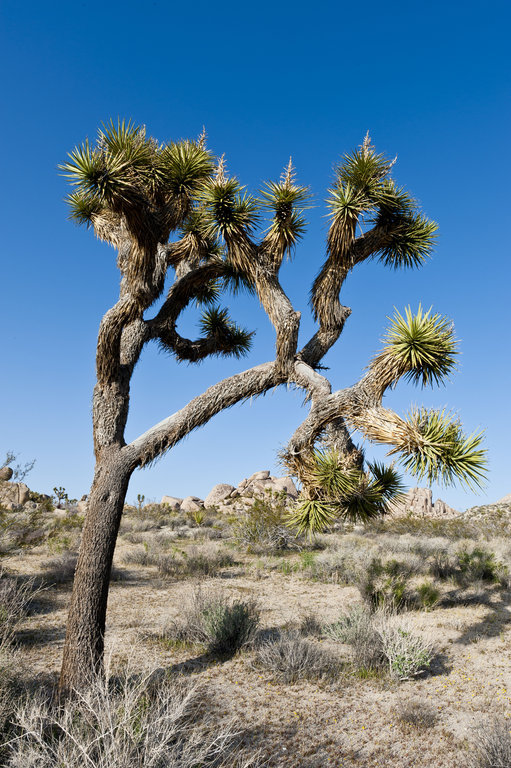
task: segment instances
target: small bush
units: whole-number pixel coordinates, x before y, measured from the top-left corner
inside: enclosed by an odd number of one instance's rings
[[[323,628],[323,633],[328,638],[351,646],[355,669],[359,672],[368,673],[386,668],[392,676],[402,680],[416,675],[429,667],[433,656],[431,645],[409,630],[407,626],[396,622],[394,615],[381,611],[372,614],[366,606],[357,606],[334,623]]]
[[[412,601],[408,588],[406,569],[398,560],[390,560],[384,564],[380,558],[373,558],[368,566],[367,571],[360,576],[358,587],[362,597],[372,610],[385,609],[393,611],[401,610]]]
[[[317,644],[303,638],[297,633],[288,632],[281,635],[275,639],[263,642],[257,647],[255,661],[256,666],[270,672],[274,679],[287,683],[291,683],[304,679],[320,679],[326,677],[331,677],[339,673],[341,666],[338,658]]]
[[[128,564],[145,566],[156,565],[158,562],[158,557],[155,553],[151,552],[147,542],[143,542],[141,546],[138,546],[124,554],[122,558],[123,563]]]
[[[459,550],[456,554],[459,570],[458,580],[462,583],[477,581],[485,581],[494,583],[498,582],[508,569],[495,559],[495,554],[482,548],[476,547],[471,551],[464,549]]]
[[[443,580],[454,578],[458,572],[458,566],[455,559],[452,557],[446,549],[442,549],[432,554],[432,556],[429,564],[429,572],[434,577]]]
[[[323,627],[314,613],[306,613],[301,619],[299,627],[299,632],[302,636],[311,637],[320,637],[323,632]]]
[[[158,560],[158,570],[161,575],[174,578],[190,576],[212,576],[216,574],[223,568],[233,566],[234,560],[230,553],[211,545],[200,547],[190,547],[188,551],[180,550],[175,550],[172,554],[160,556]]]
[[[285,550],[299,550],[303,545],[303,538],[292,532],[286,525],[289,515],[288,509],[286,505],[286,494],[283,492],[275,494],[268,493],[264,498],[256,498],[249,510],[234,520],[232,525],[234,538],[237,545],[255,553],[284,551]]]
[[[73,581],[77,560],[77,552],[68,552],[55,558],[49,560],[41,564],[41,568],[44,574],[44,581],[50,584],[65,584]]]
[[[164,680],[155,685],[150,676],[136,680],[126,675],[113,685],[99,681],[82,693],[78,693],[60,706],[43,699],[31,699],[17,708],[15,725],[18,735],[7,744],[7,765],[11,768],[34,766],[41,768],[92,766],[96,768],[159,768],[163,766],[186,768],[201,766],[237,765],[241,767],[255,764],[249,758],[243,760],[232,724],[214,724],[207,716],[203,705],[204,692],[197,688]]]
[[[475,740],[471,748],[472,756],[469,762],[470,768],[509,768],[511,765],[511,738],[509,722],[503,718],[497,720],[492,723],[481,727],[477,729]]]
[[[383,653],[386,659],[391,676],[400,680],[406,680],[429,668],[433,657],[433,653],[431,644],[405,627],[397,624],[387,619],[380,622],[378,630],[381,640]]]
[[[11,641],[18,626],[27,613],[32,599],[39,590],[35,585],[35,579],[24,580],[11,576],[4,571],[0,571],[0,645]]]
[[[415,699],[403,701],[399,703],[396,709],[396,716],[401,725],[408,727],[412,727],[419,730],[426,730],[435,726],[439,718],[438,714],[432,706],[424,699]]]
[[[424,582],[417,587],[417,596],[420,607],[427,611],[433,609],[438,604],[440,597],[440,593],[439,589],[429,582]]]
[[[191,601],[185,609],[183,617],[180,622],[172,623],[164,634],[164,639],[170,637],[180,642],[205,644],[209,652],[221,656],[233,655],[253,639],[259,623],[259,610],[255,601],[231,600],[221,595],[209,595],[198,589],[193,594]]]
[[[354,663],[357,669],[375,669],[381,667],[384,660],[381,638],[375,626],[373,617],[367,608],[363,606],[356,606],[348,614],[342,615],[338,621],[333,624],[325,625],[322,633],[328,638],[351,646],[352,650]]]

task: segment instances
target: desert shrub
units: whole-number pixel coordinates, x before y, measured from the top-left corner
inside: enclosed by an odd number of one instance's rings
[[[351,646],[354,663],[357,669],[375,669],[382,666],[384,659],[381,638],[375,626],[374,618],[366,606],[356,606],[348,613],[341,616],[337,622],[323,626],[323,634],[328,638]]]
[[[199,508],[201,509],[194,510],[187,513],[188,518],[195,526],[199,527],[205,524],[206,518],[206,512],[204,508]]]
[[[480,547],[475,547],[473,550],[463,549],[458,550],[456,554],[459,572],[457,576],[460,583],[469,583],[475,581],[484,581],[496,583],[506,575],[507,568],[501,563],[497,561],[494,553]]]
[[[52,584],[64,584],[73,581],[77,558],[77,552],[66,552],[66,553],[42,563],[41,568],[43,572],[45,582]]]
[[[25,549],[39,545],[44,541],[47,535],[45,524],[45,516],[40,508],[26,509],[21,509],[10,511],[0,508],[0,555],[8,555],[18,550]]]
[[[292,532],[286,524],[289,514],[286,504],[286,493],[267,493],[264,497],[256,498],[252,506],[233,521],[232,526],[234,539],[237,545],[246,549],[251,552],[259,553],[301,549],[303,545],[303,538]]]
[[[412,632],[405,624],[396,622],[396,616],[383,610],[373,614],[366,606],[356,606],[348,614],[342,615],[338,621],[323,628],[324,635],[328,638],[351,646],[353,662],[356,670],[360,672],[387,669],[391,676],[402,680],[416,675],[429,667],[433,657],[432,645]]]
[[[211,595],[197,588],[194,593],[179,622],[172,623],[164,633],[163,637],[169,637],[181,642],[205,644],[209,652],[217,655],[224,656],[232,655],[246,645],[253,639],[259,623],[259,608],[254,600],[232,600],[223,595]]]
[[[158,556],[150,550],[148,543],[144,541],[141,546],[138,546],[122,555],[122,562],[126,564],[139,565],[143,566],[156,565],[158,561]]]
[[[471,756],[468,762],[469,768],[509,768],[511,765],[511,736],[509,726],[509,722],[503,718],[497,718],[496,720],[478,728],[475,732],[475,738],[471,747]]]
[[[35,579],[21,579],[10,575],[4,571],[0,571],[0,644],[11,641],[17,627],[27,613],[34,596],[41,590],[36,585]]]
[[[383,653],[391,676],[400,680],[406,680],[429,668],[433,658],[433,652],[431,644],[405,626],[395,623],[392,619],[384,618],[379,621],[377,629],[381,639]]]
[[[454,578],[458,572],[458,566],[455,558],[451,556],[447,549],[440,549],[440,550],[432,554],[429,564],[429,573],[436,578],[444,580]]]
[[[41,568],[43,572],[43,579],[46,584],[53,585],[59,585],[71,583],[73,581],[78,555],[76,552],[66,552],[59,556],[51,559],[41,564]],[[125,580],[128,576],[128,572],[113,566],[111,570],[110,581],[120,581]]]
[[[371,541],[367,542],[360,537],[347,536],[342,539],[340,546],[338,540],[334,540],[333,544],[327,544],[326,550],[315,556],[310,566],[304,565],[304,575],[314,581],[328,582],[347,584],[356,584],[362,573],[366,572],[371,560],[375,555],[376,550]],[[324,540],[320,543],[325,544]]]
[[[35,766],[42,768],[93,766],[97,768],[160,768],[164,766],[179,768],[196,768],[200,766],[235,765],[240,757],[239,766],[254,765],[250,759],[242,760],[233,724],[214,724],[204,711],[204,691],[175,681],[160,681],[156,686],[149,676],[138,680],[126,676],[112,684],[97,681],[85,691],[77,694],[60,706],[42,698],[28,700],[17,708],[15,723],[18,736],[6,746],[8,768]]]
[[[369,564],[367,570],[360,575],[357,586],[363,599],[373,611],[384,608],[395,611],[402,610],[413,600],[408,589],[407,570],[399,561],[392,559],[385,563],[379,558],[373,558]]]
[[[422,537],[443,537],[453,540],[479,537],[480,529],[476,521],[461,517],[447,520],[415,517],[411,516],[391,518],[382,518],[369,521],[365,527],[368,532],[381,533],[410,534]]]
[[[300,635],[308,637],[319,637],[323,634],[323,629],[322,625],[314,613],[308,612],[300,619],[299,630]]]
[[[341,666],[339,659],[334,655],[317,644],[301,637],[298,633],[288,632],[282,634],[275,638],[260,643],[256,649],[255,659],[254,663],[257,667],[269,672],[275,680],[290,683],[305,679],[319,679],[333,676],[339,673]]]
[[[396,708],[396,715],[400,724],[406,727],[412,727],[421,730],[426,730],[435,726],[439,719],[439,715],[432,705],[424,699],[413,699],[399,702]]]
[[[212,576],[216,574],[223,568],[233,565],[234,560],[231,554],[213,545],[206,545],[202,547],[191,546],[188,551],[175,549],[171,554],[160,556],[158,560],[158,570],[161,575],[176,578],[190,576]]]
[[[424,582],[416,588],[418,602],[421,608],[425,610],[431,610],[438,604],[440,597],[440,593],[439,589],[429,582]]]

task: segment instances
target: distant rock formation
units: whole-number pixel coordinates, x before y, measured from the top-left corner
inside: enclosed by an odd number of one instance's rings
[[[290,501],[298,498],[298,491],[291,477],[272,477],[268,470],[256,472],[249,477],[242,480],[237,487],[224,483],[217,484],[211,490],[204,500],[191,496],[184,499],[166,495],[162,497],[161,504],[167,504],[173,509],[189,513],[204,507],[216,506],[220,511],[232,510],[234,508],[251,506],[256,498],[263,496],[269,492],[276,493],[283,493],[285,498]]]
[[[444,519],[457,517],[462,513],[450,507],[447,503],[440,499],[433,502],[431,489],[415,487],[409,490],[400,501],[394,505],[391,514],[394,516],[404,516],[410,514],[417,517],[426,518],[439,518]]]

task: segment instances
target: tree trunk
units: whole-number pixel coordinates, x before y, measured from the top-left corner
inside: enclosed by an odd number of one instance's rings
[[[109,582],[114,551],[132,467],[121,458],[120,450],[117,446],[109,451],[104,451],[97,462],[86,515],[73,585],[73,590],[68,618],[59,688],[62,694],[86,686],[94,676],[103,672],[103,657],[105,626]]]

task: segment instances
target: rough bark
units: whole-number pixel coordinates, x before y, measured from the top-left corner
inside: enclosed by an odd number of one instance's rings
[[[93,483],[88,501],[88,507],[74,580],[72,598],[68,616],[66,636],[59,687],[64,694],[74,689],[79,689],[90,683],[91,673],[102,673],[105,625],[109,584],[114,550],[131,472],[128,464],[123,458],[118,448],[109,451],[105,450],[97,464]]]

